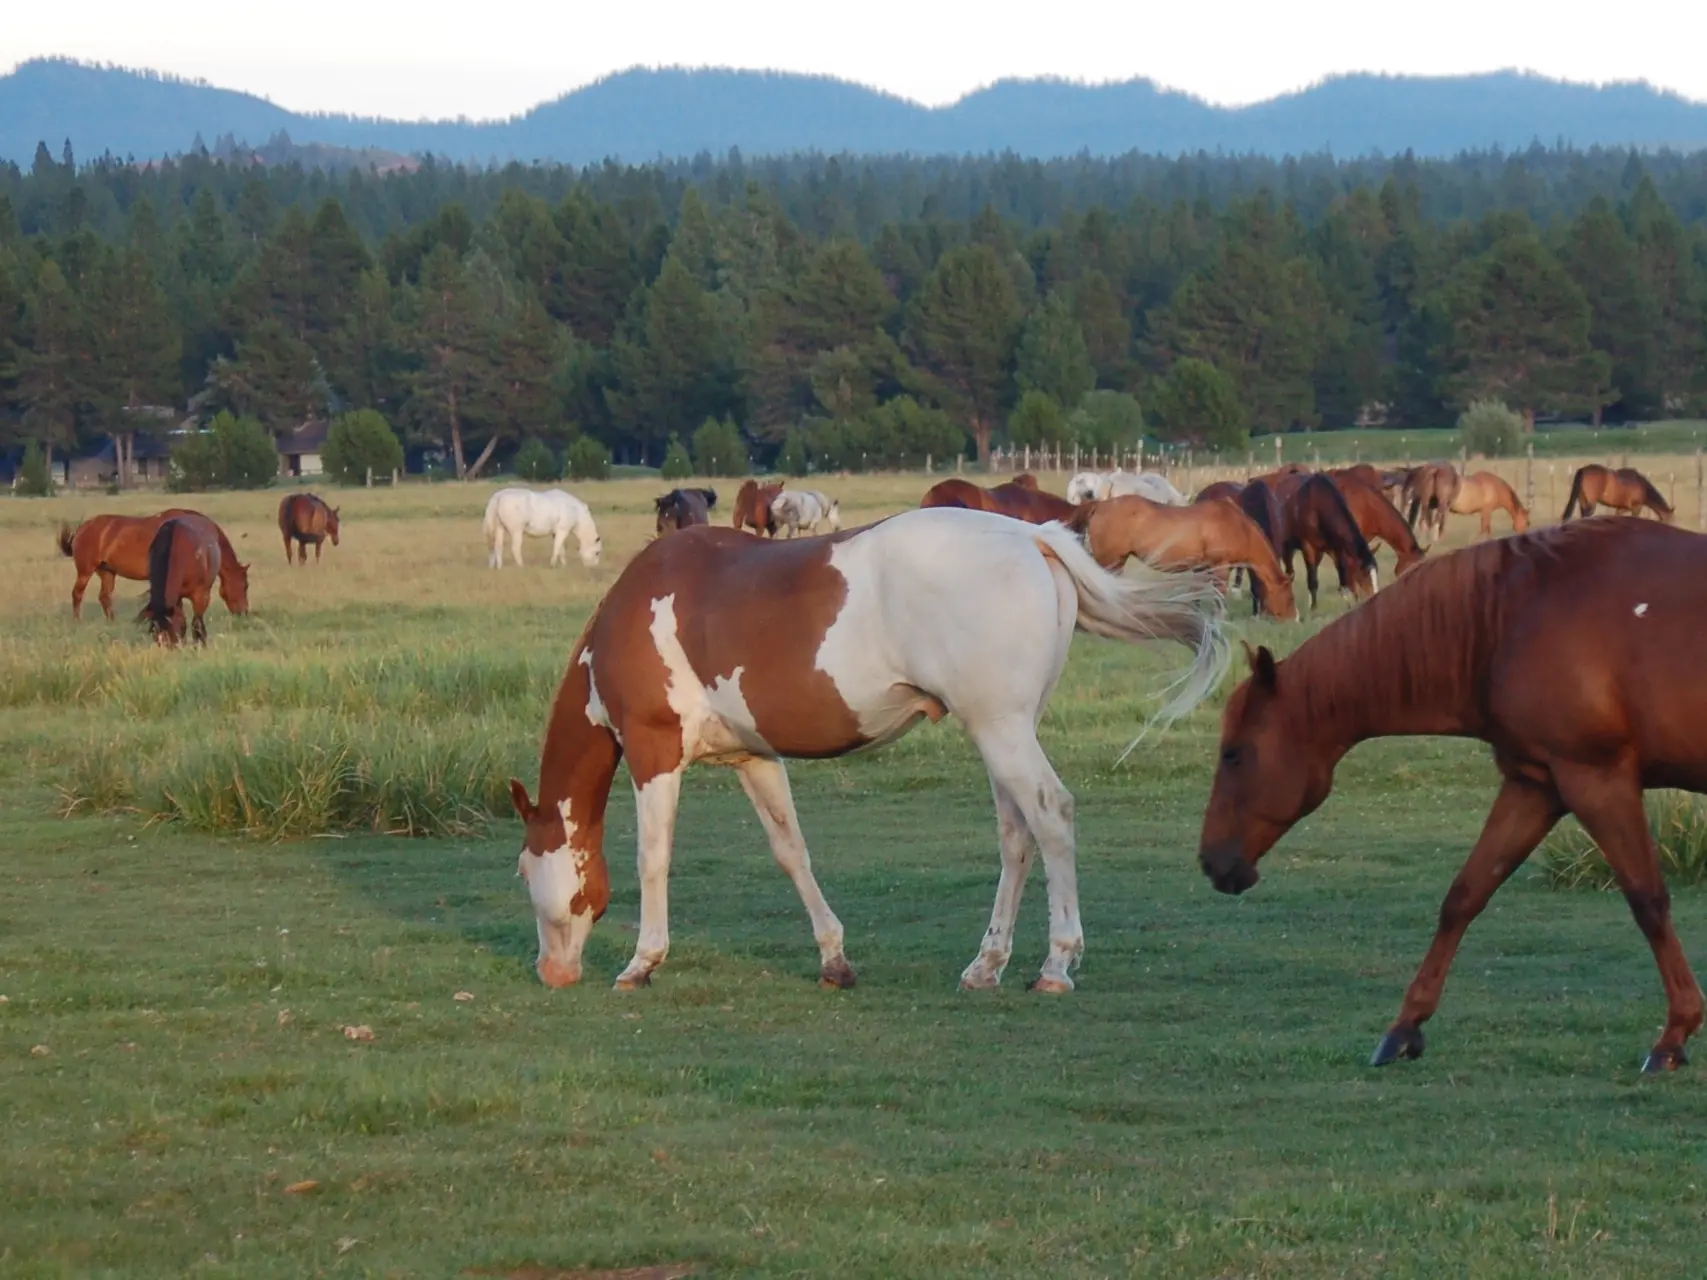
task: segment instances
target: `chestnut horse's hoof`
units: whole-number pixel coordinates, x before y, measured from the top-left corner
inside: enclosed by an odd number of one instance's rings
[[[1389,1030],[1378,1045],[1370,1061],[1370,1066],[1381,1067],[1400,1059],[1414,1060],[1421,1057],[1425,1048],[1424,1038],[1419,1027],[1400,1025]]]
[[[820,988],[827,990],[844,990],[853,988],[856,984],[856,974],[844,956],[838,956],[822,965],[819,980]]]
[[[1642,1069],[1644,1074],[1658,1074],[1676,1070],[1689,1062],[1685,1049],[1681,1046],[1655,1047],[1646,1058]]]
[[[1067,994],[1073,991],[1074,985],[1069,979],[1045,976],[1040,976],[1028,986],[1028,991],[1036,993],[1053,994]]]

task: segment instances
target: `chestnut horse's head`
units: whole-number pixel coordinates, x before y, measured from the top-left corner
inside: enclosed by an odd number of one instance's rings
[[[335,547],[339,545],[340,528],[339,515],[339,508],[325,506],[326,516],[326,532],[330,537]]]
[[[221,598],[232,615],[245,615],[249,612],[248,581],[249,565],[238,562],[234,555],[222,559],[219,587]]]
[[[1266,647],[1248,650],[1252,674],[1234,693],[1224,713],[1219,757],[1200,842],[1200,865],[1219,891],[1238,895],[1258,882],[1257,862],[1295,823],[1318,807],[1331,790],[1334,762],[1312,747],[1311,737],[1299,719],[1308,712],[1282,696],[1279,665]]]

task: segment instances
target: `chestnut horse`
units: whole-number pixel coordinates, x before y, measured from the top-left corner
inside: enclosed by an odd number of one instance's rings
[[[1670,524],[1674,511],[1652,483],[1636,469],[1627,467],[1614,470],[1598,464],[1590,464],[1579,468],[1575,474],[1567,504],[1560,521],[1570,520],[1575,507],[1583,517],[1593,516],[1596,505],[1605,505],[1639,517],[1644,508],[1651,509],[1660,521]]]
[[[656,515],[656,534],[660,536],[668,532],[711,523],[709,513],[716,503],[716,492],[709,488],[677,488],[655,499]]]
[[[750,529],[755,533],[773,537],[776,532],[776,525],[770,509],[771,503],[783,489],[783,482],[762,484],[753,479],[747,479],[740,486],[734,503],[732,525],[738,530]]]
[[[987,490],[959,477],[951,477],[931,487],[921,501],[921,508],[958,507],[996,513],[1034,524],[1069,520],[1079,508],[1065,499],[1038,489],[1034,478],[1027,473]]]
[[[1318,474],[1283,480],[1283,487],[1291,485],[1284,502],[1286,533],[1284,562],[1289,578],[1292,574],[1293,555],[1303,552],[1312,610],[1318,606],[1318,566],[1322,559],[1331,557],[1336,566],[1341,587],[1361,599],[1373,594],[1379,585],[1376,559],[1349,508],[1343,492],[1331,478]]]
[[[1503,783],[1469,858],[1445,895],[1434,940],[1373,1060],[1375,1066],[1423,1053],[1422,1024],[1436,1011],[1448,970],[1465,930],[1565,813],[1576,815],[1605,856],[1657,961],[1668,1001],[1668,1022],[1644,1064],[1650,1073],[1683,1065],[1686,1041],[1703,1021],[1703,999],[1671,923],[1668,894],[1643,803],[1645,787],[1672,787],[1707,794],[1707,687],[1696,650],[1707,616],[1707,537],[1650,523],[1600,520],[1486,542],[1427,563],[1367,605],[1335,621],[1282,662],[1262,648],[1251,655],[1252,675],[1234,692],[1223,716],[1220,755],[1202,829],[1199,861],[1218,891],[1240,894],[1258,882],[1257,862],[1292,826],[1327,800],[1338,761],[1360,741],[1387,736],[1442,735],[1490,743]]]
[[[1371,485],[1350,470],[1330,475],[1339,489],[1359,529],[1368,543],[1382,542],[1393,551],[1397,559],[1395,574],[1402,575],[1419,563],[1425,553],[1403,516],[1382,493],[1377,472],[1377,484]]]
[[[1424,463],[1411,470],[1404,487],[1404,500],[1408,507],[1407,522],[1416,532],[1419,516],[1431,543],[1445,536],[1446,518],[1461,485],[1461,476],[1449,462]]]
[[[1456,494],[1451,503],[1451,511],[1456,514],[1480,516],[1480,536],[1487,537],[1492,535],[1492,514],[1498,510],[1504,510],[1510,515],[1514,532],[1523,533],[1529,528],[1529,515],[1510,484],[1494,473],[1483,471],[1462,477]]]
[[[893,741],[921,719],[958,715],[987,765],[999,817],[1002,869],[989,927],[960,984],[970,989],[996,987],[1011,956],[1014,923],[1035,846],[1047,867],[1050,950],[1034,989],[1065,993],[1083,944],[1075,881],[1074,802],[1043,754],[1035,732],[1066,661],[1075,627],[1120,640],[1172,637],[1197,650],[1192,674],[1168,711],[1177,712],[1206,696],[1226,669],[1220,598],[1206,574],[1168,574],[1139,565],[1122,578],[1101,570],[1071,531],[962,510],[923,510],[815,539],[765,541],[712,526],[652,541],[632,560],[597,608],[573,651],[551,712],[541,758],[538,803],[513,779],[512,800],[525,825],[519,864],[537,918],[539,977],[554,988],[580,980],[584,942],[611,899],[603,842],[606,806],[619,762],[626,757],[638,811],[640,923],[636,949],[616,986],[643,987],[668,954],[668,878],[682,774],[696,760],[735,766],[778,861],[801,895],[818,943],[822,985],[851,987],[856,977],[844,953],[844,930],[815,881],[782,759],[827,758]]]
[[[290,494],[282,499],[278,511],[278,523],[283,539],[287,563],[291,563],[293,539],[297,544],[298,564],[307,564],[307,547],[313,544],[316,564],[320,561],[322,542],[329,536],[335,548],[340,542],[339,509],[331,507],[313,493]]]
[[[98,573],[101,584],[98,598],[107,620],[113,620],[113,590],[118,577],[145,582],[149,577],[148,550],[162,520],[176,516],[205,516],[187,509],[171,509],[152,516],[97,515],[74,528],[62,524],[57,542],[63,555],[74,560],[77,575],[71,595],[74,618],[80,619],[82,602],[90,578]],[[221,553],[219,587],[221,597],[232,615],[248,614],[248,565],[240,562],[228,538],[219,526],[210,520],[219,540]]]
[[[1286,542],[1286,528],[1284,508],[1267,480],[1259,478],[1244,484],[1229,481],[1217,482],[1208,486],[1198,494],[1195,503],[1220,501],[1231,502],[1258,526],[1278,557],[1283,553]],[[1238,587],[1245,572],[1243,565],[1233,569],[1232,586]],[[1262,609],[1261,602],[1253,590],[1253,615]],[[1286,594],[1291,597],[1293,578],[1289,573],[1284,576],[1287,583]]]
[[[1361,482],[1380,492],[1386,488],[1386,480],[1382,472],[1369,463],[1357,463],[1352,465],[1328,470],[1325,474],[1336,480],[1351,478]]]
[[[1158,503],[1134,494],[1081,505],[1065,523],[1083,536],[1092,556],[1106,569],[1119,571],[1129,557],[1137,556],[1158,569],[1184,569],[1248,566],[1252,572],[1254,602],[1275,618],[1296,621],[1298,614],[1290,580],[1286,576],[1263,528],[1232,503],[1214,500],[1181,507]]]
[[[180,643],[185,633],[184,600],[189,600],[194,611],[189,630],[196,644],[206,644],[205,616],[221,566],[221,540],[216,526],[204,516],[187,513],[162,520],[151,541],[148,553],[149,597],[137,620],[147,623],[157,643],[173,648]]]

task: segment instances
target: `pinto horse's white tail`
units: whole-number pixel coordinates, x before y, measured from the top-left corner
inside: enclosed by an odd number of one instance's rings
[[[1075,586],[1079,605],[1077,626],[1090,633],[1127,642],[1163,638],[1176,640],[1194,649],[1194,660],[1188,671],[1166,691],[1174,695],[1155,717],[1166,724],[1181,718],[1216,689],[1231,663],[1231,647],[1224,633],[1225,601],[1209,571],[1162,571],[1134,557],[1118,575],[1100,566],[1075,534],[1057,521],[1037,527],[1038,544],[1064,568]]]

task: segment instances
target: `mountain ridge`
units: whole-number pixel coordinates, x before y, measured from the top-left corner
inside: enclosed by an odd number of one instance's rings
[[[1533,143],[1687,150],[1707,148],[1707,105],[1636,81],[1594,87],[1512,70],[1450,77],[1414,77],[1361,73],[1333,76],[1297,91],[1246,106],[1222,107],[1143,78],[1094,85],[1056,77],[997,81],[938,108],[834,77],[767,71],[671,68],[622,70],[506,119],[413,121],[292,111],[257,95],[156,73],[56,59],[35,59],[0,77],[0,158],[28,166],[40,141],[57,157],[65,138],[84,160],[106,153],[145,161],[184,153],[196,138],[230,137],[255,148],[283,132],[299,143],[440,157],[457,162],[635,163],[738,149],[747,156],[797,153],[1015,154],[1042,159],[1072,155],[1226,153],[1449,156],[1463,151],[1524,149]]]

